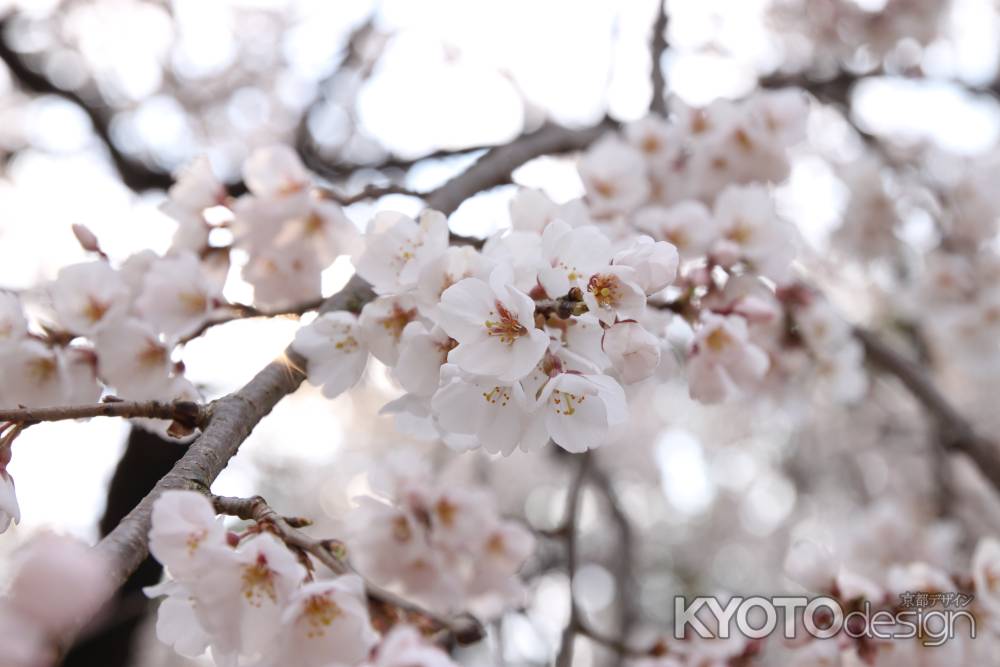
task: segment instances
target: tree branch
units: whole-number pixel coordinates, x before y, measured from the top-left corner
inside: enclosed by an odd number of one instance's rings
[[[564,535],[570,598],[570,617],[561,637],[560,646],[555,662],[555,667],[571,667],[573,659],[574,640],[581,626],[581,615],[573,591],[573,586],[577,568],[578,553],[578,518],[582,497],[582,492],[592,458],[591,452],[587,451],[580,456],[579,466],[572,480],[567,493],[565,513],[561,531]]]
[[[963,453],[968,456],[994,488],[1000,491],[1000,452],[996,443],[978,434],[972,425],[942,394],[921,366],[902,355],[884,342],[873,331],[855,327],[854,334],[864,347],[867,359],[884,371],[898,378],[907,389],[928,411],[937,422],[942,444],[946,449]]]
[[[542,155],[562,153],[579,150],[588,146],[608,131],[615,129],[617,125],[616,121],[606,118],[596,125],[581,129],[570,129],[549,122],[537,130],[521,136],[510,143],[491,148],[466,170],[427,194],[426,201],[429,208],[450,214],[466,199],[474,194],[509,182],[512,172],[523,164]]]
[[[650,112],[663,116],[667,115],[666,100],[666,79],[663,67],[663,57],[668,47],[667,35],[668,17],[666,6],[666,0],[657,0],[658,6],[656,17],[653,25],[650,43],[652,95],[649,108]]]
[[[329,188],[320,188],[319,193],[323,197],[344,206],[371,199],[375,199],[392,194],[397,194],[423,198],[426,195],[412,190],[403,186],[393,184],[383,185],[368,184],[360,191],[352,195],[347,195],[341,194]]]
[[[609,513],[618,533],[618,546],[615,560],[614,575],[620,611],[618,637],[611,642],[599,640],[591,634],[591,638],[616,651],[620,660],[633,653],[627,646],[626,641],[637,619],[635,601],[638,594],[633,569],[635,565],[635,538],[631,524],[622,507],[610,475],[605,469],[598,465],[592,465],[590,473],[590,477],[599,493],[603,496]]]
[[[320,309],[326,301],[325,297],[290,305],[286,307],[273,309],[261,309],[248,304],[234,303],[227,304],[223,307],[232,309],[232,312],[206,320],[199,328],[179,340],[177,344],[184,344],[199,337],[211,328],[234,321],[256,318],[271,318],[284,316],[299,315],[312,311]]]
[[[56,95],[76,105],[88,118],[97,137],[104,145],[115,168],[126,186],[135,191],[170,188],[174,180],[170,173],[150,166],[123,153],[114,143],[111,133],[113,112],[103,101],[95,89],[88,94],[61,88],[33,67],[23,55],[12,48],[4,38],[14,19],[12,13],[0,19],[0,60],[7,66],[13,77],[22,88],[33,93]]]
[[[210,417],[210,409],[191,401],[164,402],[160,401],[110,401],[97,404],[40,408],[25,408],[0,410],[0,422],[7,422],[24,425],[31,425],[36,423],[102,417],[145,418],[171,420],[193,429],[204,425]]]

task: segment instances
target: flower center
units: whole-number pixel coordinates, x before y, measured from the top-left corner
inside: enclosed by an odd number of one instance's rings
[[[685,248],[688,246],[689,241],[687,233],[683,230],[678,228],[673,230],[667,231],[664,234],[665,239],[680,249]]]
[[[37,357],[28,361],[28,371],[33,380],[40,384],[50,381],[56,373],[57,367],[55,360],[48,357]]]
[[[312,236],[320,233],[324,228],[325,222],[322,216],[315,211],[312,211],[306,219],[304,227],[306,235]]]
[[[641,143],[641,147],[642,151],[648,154],[653,154],[657,152],[662,148],[662,144],[659,138],[653,134],[646,134]]]
[[[344,613],[339,606],[327,595],[323,594],[309,596],[305,603],[303,615],[308,625],[306,636],[310,638],[316,638],[325,635],[325,629]]]
[[[490,316],[498,319],[487,319],[484,324],[489,336],[498,336],[501,342],[510,345],[514,343],[516,339],[528,333],[527,328],[518,321],[512,312],[503,304],[496,300],[495,305],[496,310],[491,312]]]
[[[605,198],[610,198],[614,197],[616,193],[616,189],[613,183],[602,179],[594,179],[593,186],[596,193]]]
[[[357,339],[351,334],[351,328],[346,326],[338,327],[339,331],[340,339],[334,341],[334,348],[340,352],[351,353],[357,350],[359,346]],[[336,339],[337,334],[330,337]]]
[[[501,556],[505,554],[505,542],[502,535],[499,533],[494,533],[488,540],[486,544],[486,549],[488,553],[498,556]]]
[[[243,567],[242,580],[242,592],[248,603],[255,607],[260,607],[265,596],[276,604],[277,598],[274,582],[273,572],[268,566],[265,554],[259,554],[255,564]]]
[[[193,556],[201,543],[207,535],[207,531],[203,529],[189,534],[186,541],[186,545],[189,556]]]
[[[92,323],[96,323],[100,321],[111,307],[109,303],[101,301],[91,295],[88,299],[83,311],[83,315]]]
[[[506,387],[496,386],[489,391],[481,393],[485,401],[493,405],[499,404],[502,407],[506,406],[510,399],[510,389]]]
[[[586,399],[586,395],[579,395],[558,390],[553,392],[551,400],[556,413],[565,416],[571,416],[575,414],[578,408]]]
[[[166,349],[155,341],[151,340],[147,340],[145,345],[138,355],[138,360],[140,365],[146,367],[157,367],[163,364],[167,358],[167,353]]]
[[[440,498],[435,505],[435,511],[444,526],[449,527],[453,526],[458,512],[459,507],[446,498]]]
[[[588,284],[588,291],[592,293],[601,307],[609,307],[618,302],[620,295],[621,284],[616,276],[604,274],[597,274],[592,276]]]
[[[197,292],[180,292],[178,298],[183,308],[188,312],[192,314],[199,314],[205,311],[207,304],[207,298],[203,293]]]
[[[753,228],[743,220],[737,220],[733,226],[726,234],[726,238],[738,244],[744,244],[750,240],[753,234]]]
[[[394,539],[399,542],[408,542],[412,537],[412,532],[408,520],[403,516],[397,516],[392,523],[392,531]]]
[[[392,309],[392,313],[386,317],[380,320],[381,325],[391,334],[395,341],[399,341],[403,330],[408,323],[412,321],[416,316],[417,312],[417,308],[407,309],[403,309],[398,303],[394,303]]]
[[[705,339],[707,346],[714,352],[721,352],[733,341],[726,331],[720,327],[713,330]]]

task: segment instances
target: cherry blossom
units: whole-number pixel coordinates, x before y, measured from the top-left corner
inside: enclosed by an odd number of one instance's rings
[[[448,231],[446,218],[438,212],[428,211],[421,215],[418,222],[400,213],[382,212],[376,215],[369,224],[365,236],[365,249],[354,262],[359,275],[372,284],[377,293],[393,293],[416,284],[423,264],[444,252],[448,244]]]
[[[377,641],[377,635],[371,626],[365,601],[364,584],[357,575],[343,575],[335,579],[308,583],[297,589],[282,617],[282,622],[288,629],[282,635],[282,641],[273,645],[261,664],[266,665],[297,667],[323,667],[329,665],[353,665],[362,661]]]
[[[141,292],[136,300],[136,310],[157,332],[179,337],[195,332],[210,316],[221,300],[220,287],[210,276],[206,275],[202,264],[194,254],[188,252],[157,259],[153,262],[144,277]]]
[[[571,287],[584,288],[591,276],[607,266],[612,258],[607,238],[596,228],[592,226],[573,228],[561,221],[556,221],[545,228],[542,235],[542,246],[543,264],[538,273],[538,281],[551,298],[556,298],[566,295]]]
[[[447,432],[474,435],[487,452],[508,455],[521,443],[526,425],[526,417],[532,407],[519,382],[505,384],[489,378],[462,373],[456,366],[449,364],[441,369],[442,385],[434,395],[431,403],[434,414],[439,424]]]
[[[616,427],[626,423],[628,412],[624,391],[614,379],[605,375],[587,375],[572,373],[559,373],[545,383],[537,398],[537,409],[532,415],[532,422],[527,437],[530,448],[549,438],[568,452],[582,452],[605,443]]]
[[[254,303],[264,307],[278,308],[303,301],[307,301],[320,297],[322,292],[321,273],[323,268],[314,250],[307,245],[297,244],[287,249],[274,248],[255,253],[249,262],[243,267],[242,274],[243,278],[254,287]]]
[[[167,565],[172,576],[179,581],[194,582],[198,576],[214,566],[216,559],[229,552],[222,523],[217,518],[212,506],[204,496],[195,492],[170,490],[164,492],[157,500],[153,508],[149,545],[151,553],[161,562]]]
[[[414,627],[400,624],[395,626],[382,640],[376,648],[372,659],[368,662],[364,663],[365,667],[457,667],[457,663],[453,662],[446,652],[426,641]]]
[[[636,282],[638,278],[636,270],[627,265],[614,265],[590,276],[582,298],[590,310],[602,322],[607,325],[614,323],[616,319],[635,319],[641,317],[645,309],[646,297],[644,289]]]
[[[128,319],[117,326],[102,332],[95,337],[95,347],[98,354],[99,371],[102,378],[110,385],[114,386],[121,397],[134,399],[165,398],[169,393],[172,366],[169,349],[159,338],[150,327],[140,320]]]
[[[622,381],[628,385],[648,378],[654,374],[660,361],[660,344],[657,338],[636,322],[620,322],[608,328],[603,337],[603,348],[617,371],[621,374]]]
[[[615,137],[609,136],[596,143],[580,162],[579,170],[587,192],[588,203],[593,214],[598,217],[631,212],[647,199],[649,192],[648,182],[642,177],[647,169],[642,153]]]
[[[416,303],[412,297],[405,295],[380,297],[365,305],[358,320],[358,325],[372,355],[389,366],[395,366],[399,357],[399,350],[404,329],[419,317]]]
[[[20,510],[15,491],[15,487],[13,478],[6,470],[6,463],[3,470],[0,470],[0,532],[5,532],[10,526],[11,522],[18,524],[20,521]],[[9,450],[2,456],[9,460],[10,455]]]
[[[707,313],[703,317],[693,345],[693,351],[687,368],[692,397],[705,402],[716,402],[725,400],[751,388],[762,379],[770,366],[767,353],[750,341],[746,320],[738,316],[723,316]]]
[[[50,290],[54,310],[61,324],[74,333],[92,334],[114,322],[125,314],[127,307],[127,290],[121,278],[106,262],[97,261],[88,263],[72,265],[61,269]]]
[[[448,360],[469,373],[492,376],[502,381],[512,381],[525,375],[538,363],[548,344],[548,336],[534,326],[534,303],[531,298],[509,285],[510,273],[497,268],[491,275],[489,283],[477,278],[465,278],[446,290],[442,295],[437,324],[459,344],[449,353]]]
[[[446,363],[448,354],[456,343],[438,326],[428,331],[427,326],[418,320],[407,324],[403,330],[399,346],[398,360],[393,370],[396,378],[402,387],[411,393],[424,396],[433,394],[438,388],[440,383],[442,365]]]
[[[984,538],[977,544],[972,561],[972,572],[978,603],[994,614],[1000,613],[1000,542],[992,538]]]
[[[43,533],[33,538],[16,559],[15,568],[16,572],[7,593],[18,609],[50,631],[56,633],[70,629],[80,624],[96,611],[107,595],[110,585],[107,575],[107,564],[100,555],[78,540],[49,533]]]
[[[332,398],[353,386],[360,378],[366,366],[368,351],[356,316],[340,311],[320,315],[314,322],[298,331],[292,345],[294,350],[306,358],[309,383],[321,386],[325,396]]]
[[[639,285],[646,294],[653,294],[662,290],[672,283],[676,277],[679,260],[677,248],[671,244],[663,241],[658,242],[647,236],[639,236],[630,247],[617,253],[613,259],[614,266],[628,266],[634,270],[633,281]]]
[[[24,337],[28,332],[27,322],[24,315],[20,300],[15,294],[0,291],[0,344]]]
[[[689,259],[704,255],[717,234],[715,221],[710,210],[702,202],[695,200],[686,200],[669,207],[657,206],[648,206],[638,211],[634,216],[634,226],[659,240],[668,242],[676,248],[682,258]]]
[[[26,338],[0,348],[0,371],[5,379],[4,387],[0,387],[0,403],[10,406],[22,405],[36,407],[51,406],[65,404],[71,391],[70,381],[67,371],[66,358],[62,350],[50,348],[38,340]]]
[[[243,168],[243,175],[248,187],[253,194],[265,198],[276,198],[293,196],[306,190],[311,181],[311,177],[302,164],[297,154],[288,146],[277,144],[254,151],[245,162]]]

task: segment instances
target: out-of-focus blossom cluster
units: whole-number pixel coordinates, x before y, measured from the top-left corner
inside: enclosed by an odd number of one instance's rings
[[[771,18],[793,52],[797,49],[808,49],[808,53],[799,55],[821,71],[845,62],[867,62],[866,59],[881,59],[887,56],[899,56],[903,65],[909,64],[914,46],[928,45],[941,35],[943,20],[952,4],[946,0],[885,0],[881,2],[857,2],[853,0],[776,0],[771,8]]]
[[[85,623],[93,620],[111,591],[107,565],[101,555],[75,539],[44,532],[34,537],[16,554],[13,565],[15,573],[4,597],[0,599],[0,662],[7,667],[44,667],[55,662],[59,643],[83,628]]]
[[[452,664],[446,655],[409,627],[397,625],[382,643],[369,615],[364,582],[358,575],[349,574],[320,579],[305,554],[295,553],[270,531],[248,529],[240,534],[227,531],[209,501],[200,493],[185,491],[166,491],[154,505],[150,552],[167,567],[169,578],[146,591],[149,596],[165,596],[159,607],[156,635],[182,655],[195,658],[209,650],[217,665],[236,665],[308,667],[370,664],[385,667],[408,665],[447,667]]]
[[[531,532],[517,521],[504,519],[499,513],[492,493],[486,489],[451,483],[445,477],[433,479],[426,466],[409,458],[387,462],[376,488],[376,496],[362,496],[354,499],[356,506],[346,517],[348,550],[362,575],[380,584],[398,586],[407,598],[419,601],[428,607],[449,614],[472,611],[480,618],[490,618],[507,608],[523,605],[524,589],[516,574],[534,550],[535,541]],[[406,461],[406,473],[401,470],[401,461]]]

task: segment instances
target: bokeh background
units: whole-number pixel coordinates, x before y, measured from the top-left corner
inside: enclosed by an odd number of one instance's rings
[[[145,248],[165,251],[176,225],[158,210],[173,171],[203,153],[226,182],[239,183],[239,163],[255,148],[277,142],[293,144],[316,173],[347,193],[390,178],[416,190],[428,190],[464,168],[490,145],[501,144],[548,121],[581,128],[608,116],[624,122],[644,116],[651,95],[649,34],[658,6],[651,0],[388,0],[378,3],[349,0],[24,0],[0,4],[0,286],[32,297],[61,266],[85,259],[69,225],[89,226],[113,260]],[[871,312],[867,272],[842,263],[829,250],[850,201],[847,170],[874,136],[897,157],[942,150],[960,160],[990,153],[1000,137],[1000,112],[996,92],[1000,21],[993,0],[670,0],[665,68],[669,94],[692,105],[745,96],[760,86],[807,80],[816,85],[807,144],[796,149],[791,177],[777,190],[782,214],[798,224],[816,278],[850,318]],[[924,521],[929,471],[922,419],[899,387],[886,386],[869,405],[847,409],[806,397],[751,406],[703,407],[689,401],[680,371],[667,363],[662,383],[640,398],[630,443],[605,460],[631,523],[642,536],[640,605],[646,619],[666,620],[673,594],[781,585],[779,565],[791,534],[884,530],[895,521]],[[569,470],[557,459],[487,461],[475,455],[453,457],[438,444],[406,440],[378,409],[401,392],[374,360],[361,387],[331,402],[305,387],[263,421],[213,488],[222,495],[264,494],[272,505],[319,519],[320,528],[334,535],[352,496],[366,492],[372,463],[405,450],[498,490],[506,511],[543,530],[557,525]],[[95,540],[111,477],[131,429],[114,419],[35,426],[18,440],[12,465],[23,515],[21,525],[0,537],[0,552],[6,553],[44,527]],[[179,353],[189,376],[211,398],[236,389],[287,345],[299,323],[281,318],[218,326]],[[497,623],[490,646],[511,664],[545,664],[568,614],[565,574],[547,564],[544,547],[528,566],[538,573],[531,604]],[[582,605],[598,617],[614,600],[616,549],[608,534],[607,508],[588,495],[584,507],[586,562],[574,583]],[[474,196],[451,217],[454,232],[482,236],[508,226],[513,184]],[[558,202],[583,194],[571,155],[536,159],[514,172],[514,183],[542,188]],[[909,4],[914,23],[879,44],[857,24],[829,22],[830,7],[847,5],[865,18]],[[187,664],[152,640],[149,625],[142,625],[137,663],[148,667]],[[913,206],[898,233],[915,249],[935,243],[926,213]],[[346,209],[360,228],[378,207],[417,212],[419,199],[390,196]],[[344,258],[324,273],[324,293],[334,292],[351,274]],[[225,293],[232,301],[250,302],[253,293],[234,270]],[[878,503],[890,488],[898,491],[890,505]]]

